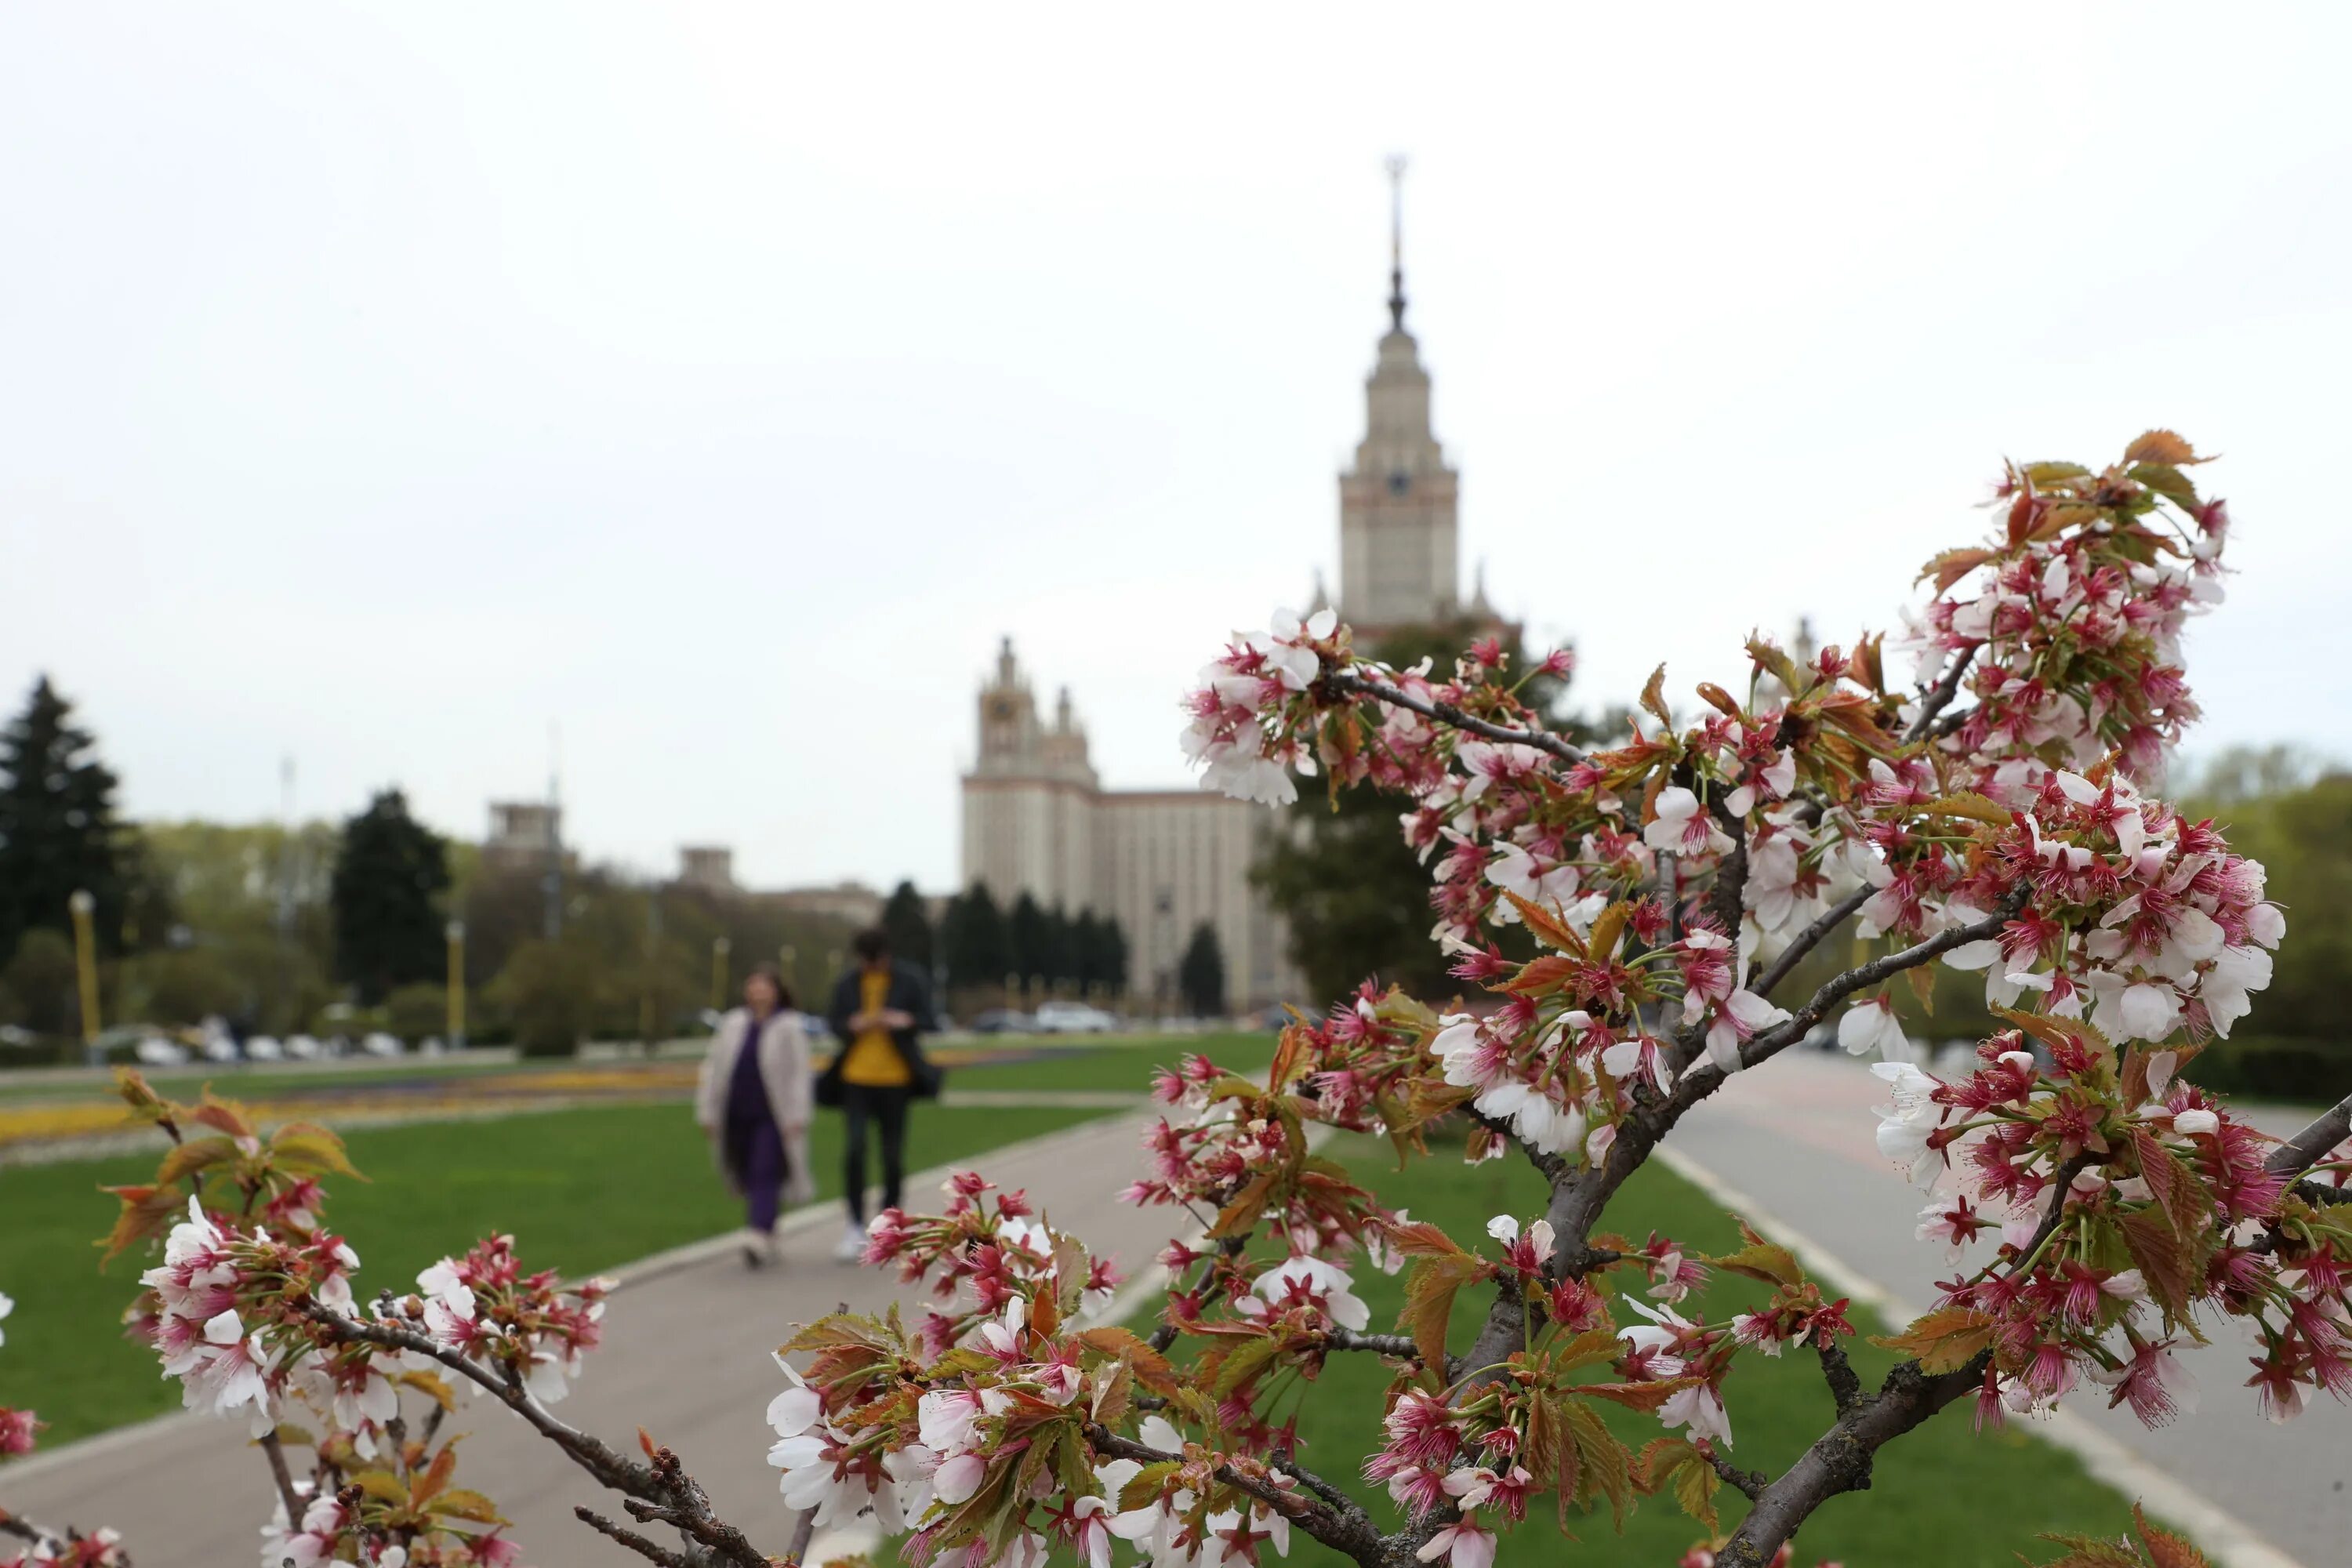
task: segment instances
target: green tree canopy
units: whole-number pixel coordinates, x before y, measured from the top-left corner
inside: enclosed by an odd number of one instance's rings
[[[966,892],[952,900],[942,920],[940,936],[950,984],[956,987],[1000,984],[1012,964],[1003,915],[984,882],[975,882]]]
[[[935,956],[933,930],[922,898],[910,880],[902,880],[888,897],[880,918],[880,926],[889,936],[893,955],[929,973],[933,967]]]
[[[1204,921],[1195,928],[1179,963],[1177,979],[1179,991],[1189,1012],[1199,1017],[1221,1016],[1226,1010],[1224,962],[1214,927]]]
[[[355,986],[361,1002],[373,1006],[400,984],[430,980],[444,972],[444,919],[438,900],[450,883],[444,840],[411,816],[402,793],[395,789],[377,794],[366,810],[348,820],[330,885],[335,931],[335,973]]]
[[[0,958],[10,952],[24,931],[39,929],[70,931],[69,899],[79,889],[95,899],[95,928],[101,946],[110,951],[120,948],[125,913],[132,896],[132,855],[115,814],[116,776],[97,758],[94,736],[73,721],[72,706],[43,675],[37,679],[24,710],[0,732]]]
[[[1025,984],[1033,977],[1046,977],[1052,975],[1055,944],[1049,914],[1025,889],[1016,900],[1005,921],[1011,972],[1018,974]]]

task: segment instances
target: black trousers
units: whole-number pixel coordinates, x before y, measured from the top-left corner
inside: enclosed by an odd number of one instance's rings
[[[883,1208],[900,1207],[904,1173],[904,1145],[910,1090],[903,1086],[880,1087],[843,1084],[844,1108],[846,1119],[845,1189],[850,1218],[862,1224],[865,1217],[867,1126],[873,1124],[879,1130]]]

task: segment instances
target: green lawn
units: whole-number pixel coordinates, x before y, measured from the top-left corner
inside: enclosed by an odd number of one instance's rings
[[[582,1276],[722,1231],[741,1222],[683,1104],[583,1107],[485,1121],[431,1122],[356,1131],[348,1140],[352,1160],[371,1182],[334,1181],[327,1215],[362,1257],[361,1287],[406,1286],[423,1267],[487,1234],[504,1230],[520,1237],[524,1263]],[[92,1241],[110,1226],[116,1202],[95,1188],[152,1179],[152,1158],[123,1158],[0,1168],[0,1289],[17,1300],[0,1353],[0,1404],[37,1409],[52,1424],[44,1442],[51,1445],[177,1407],[176,1392],[158,1376],[152,1355],[121,1339],[118,1322],[145,1261],[126,1256],[101,1276]],[[1084,1110],[920,1108],[916,1112],[910,1160],[920,1168],[959,1159],[1089,1119]],[[824,1115],[812,1128],[812,1160],[821,1197],[838,1196],[842,1121]]]
[[[2009,1558],[2042,1531],[2068,1530],[2111,1534],[2128,1524],[2128,1502],[2089,1477],[2074,1456],[2011,1428],[1978,1437],[1963,1405],[1881,1451],[1872,1489],[1832,1500],[1804,1530],[1794,1562],[1804,1568],[1826,1559],[1855,1568],[1970,1568]],[[1481,1239],[1487,1218],[1504,1212],[1528,1218],[1541,1210],[1541,1180],[1518,1159],[1466,1166],[1442,1152],[1398,1176],[1392,1157],[1355,1139],[1331,1147],[1366,1185],[1465,1240]],[[1754,1355],[1741,1361],[1725,1387],[1738,1464],[1777,1475],[1831,1422],[1832,1404],[1813,1356],[1793,1350],[1780,1362]],[[1376,1442],[1385,1374],[1376,1357],[1335,1356],[1304,1405],[1301,1462],[1364,1499],[1385,1529],[1401,1522],[1386,1496],[1354,1473]],[[1738,1245],[1733,1224],[1692,1185],[1653,1164],[1630,1182],[1609,1214],[1608,1226],[1642,1240],[1653,1227],[1716,1255]],[[1618,1536],[1604,1510],[1571,1524],[1582,1542],[1564,1554],[1578,1564],[1670,1565],[1704,1532],[1666,1498],[1645,1499]],[[1507,1568],[1561,1562],[1563,1546],[1531,1513],[1529,1524],[1505,1541],[1497,1561]],[[1372,1307],[1374,1329],[1389,1328],[1402,1304],[1402,1279],[1358,1268],[1357,1290]],[[1735,1277],[1719,1277],[1699,1299],[1710,1321],[1747,1309],[1764,1290]],[[1853,1358],[1867,1386],[1874,1386],[1895,1358],[1859,1341],[1885,1328],[1857,1309]],[[1636,1448],[1663,1430],[1653,1418],[1612,1408],[1612,1426]],[[1475,1290],[1456,1305],[1454,1351],[1465,1350],[1481,1313]],[[1309,1568],[1348,1561],[1296,1536],[1289,1563]],[[1729,1529],[1745,1500],[1727,1488],[1717,1493]],[[1985,1538],[1989,1513],[1997,1533]]]
[[[1276,1037],[1270,1034],[1166,1035],[1092,1037],[1066,1043],[1045,1040],[1007,1043],[1011,1048],[1036,1049],[1040,1054],[1030,1060],[985,1065],[952,1066],[948,1070],[949,1089],[1117,1090],[1148,1094],[1157,1068],[1172,1067],[1187,1055],[1203,1054],[1222,1067],[1244,1072],[1262,1070],[1271,1058]]]

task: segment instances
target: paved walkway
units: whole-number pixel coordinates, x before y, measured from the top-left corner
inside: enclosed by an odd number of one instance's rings
[[[861,1310],[914,1299],[888,1272],[834,1264],[837,1210],[829,1206],[790,1226],[782,1268],[750,1272],[731,1250],[691,1247],[635,1272],[612,1300],[604,1345],[590,1358],[579,1387],[556,1413],[625,1449],[638,1425],[675,1449],[709,1489],[718,1510],[769,1552],[783,1552],[790,1523],[764,1456],[772,1438],[762,1416],[782,1382],[768,1355],[794,1328],[845,1303]],[[179,1415],[87,1442],[0,1470],[0,1502],[47,1523],[110,1524],[122,1531],[138,1568],[242,1568],[257,1561],[258,1529],[270,1511],[271,1489],[264,1463],[232,1423]],[[1139,1276],[1163,1244],[1189,1226],[1177,1210],[1138,1211],[1115,1200],[1139,1165],[1140,1120],[1123,1117],[1069,1130],[975,1162],[1001,1187],[1025,1187],[1055,1220]],[[530,1562],[606,1568],[643,1562],[578,1522],[570,1510],[579,1502],[620,1518],[616,1500],[504,1410],[484,1403],[467,1413],[460,1477],[500,1503]],[[909,1203],[927,1201],[937,1173],[910,1185]]]
[[[1876,1285],[1890,1300],[1888,1316],[1912,1317],[1933,1297],[1935,1279],[1950,1275],[1942,1247],[1916,1239],[1916,1215],[1926,1201],[1875,1150],[1874,1104],[1884,1103],[1884,1083],[1842,1055],[1794,1051],[1734,1080],[1723,1093],[1688,1117],[1670,1147],[1830,1253],[1847,1273]],[[2169,1427],[2150,1431],[2125,1410],[2105,1409],[2103,1390],[2090,1389],[2070,1400],[2063,1408],[2145,1465],[2139,1488],[2152,1511],[2189,1500],[2174,1516],[2189,1527],[2200,1499],[2246,1528],[2238,1563],[2300,1563],[2307,1568],[2335,1568],[2352,1560],[2352,1408],[2322,1395],[2293,1424],[2273,1426],[2257,1414],[2252,1391],[2243,1387],[2250,1351],[2234,1325],[2221,1325],[2212,1344],[2183,1353],[2201,1386],[2200,1410]],[[2266,1132],[2291,1133],[2308,1119],[2301,1112],[2260,1109],[2252,1113]],[[2226,1521],[2198,1531],[2207,1546],[2221,1546]]]

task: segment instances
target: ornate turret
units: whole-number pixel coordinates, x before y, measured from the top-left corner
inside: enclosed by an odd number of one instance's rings
[[[1431,379],[1419,360],[1416,340],[1404,330],[1405,298],[1402,265],[1401,184],[1405,162],[1392,157],[1388,164],[1392,188],[1391,328],[1379,342],[1375,366],[1366,384],[1366,431],[1350,470],[1339,477],[1341,531],[1339,602],[1341,616],[1361,631],[1448,619],[1459,613],[1456,508],[1458,482],[1431,429]]]

